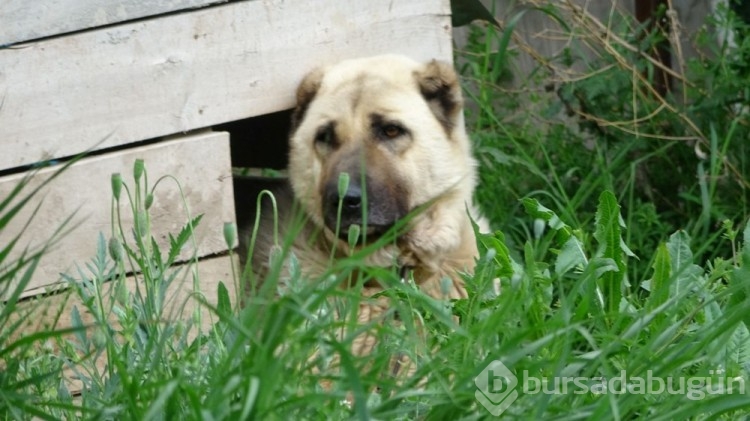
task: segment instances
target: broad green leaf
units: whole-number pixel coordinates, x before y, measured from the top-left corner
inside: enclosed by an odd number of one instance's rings
[[[231,314],[231,303],[228,290],[223,282],[219,282],[218,286],[217,297],[217,309],[220,313],[227,314]]]
[[[746,369],[750,362],[750,332],[744,322],[741,322],[732,335],[728,356],[731,361]]]
[[[623,225],[619,206],[613,193],[605,191],[599,196],[599,203],[596,214],[596,230],[594,236],[598,243],[597,256],[612,259],[617,266],[618,270],[605,272],[600,279],[608,310],[613,313],[619,311],[622,294],[622,285],[626,268],[625,259],[622,244],[621,229]]]
[[[565,230],[567,235],[570,235],[570,227],[563,223],[561,219],[557,216],[555,212],[540,204],[536,199],[530,198],[522,198],[522,203],[527,212],[530,216],[544,220],[548,225],[551,228],[555,230]],[[566,236],[565,240],[567,240]]]
[[[602,290],[597,281],[610,272],[615,272],[619,270],[616,264],[612,259],[601,257],[593,257],[586,266],[581,276],[581,283],[586,286],[586,290],[580,292],[585,294],[590,298],[595,300],[600,311],[606,309],[606,305]],[[584,303],[589,302],[585,299]]]
[[[682,270],[684,270],[693,263],[693,256],[689,246],[690,238],[686,232],[681,230],[676,232],[670,236],[667,246],[672,257],[672,268],[677,275]]]
[[[693,263],[693,255],[690,246],[690,236],[684,231],[678,231],[671,235],[666,245],[671,259],[672,280],[670,290],[671,295],[679,295],[696,283],[703,274],[703,270],[698,266]]]
[[[669,298],[670,280],[672,275],[670,254],[666,244],[662,243],[658,246],[652,267],[653,271],[653,276],[648,282],[650,294],[648,302],[650,308],[655,308],[665,302]]]
[[[570,236],[563,246],[555,262],[555,273],[561,275],[574,268],[580,265],[583,266],[587,264],[588,260],[583,249],[583,246],[576,236]]]

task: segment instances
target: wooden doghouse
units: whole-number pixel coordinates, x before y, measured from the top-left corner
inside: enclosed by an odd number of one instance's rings
[[[419,60],[452,60],[449,0],[372,1],[364,0],[256,0],[250,1],[184,0],[160,2],[137,0],[5,0],[0,10],[0,200],[5,199],[29,168],[44,162],[62,162],[87,150],[89,154],[62,174],[0,232],[0,246],[5,246],[23,227],[40,200],[40,208],[7,263],[25,247],[41,244],[72,214],[79,225],[45,256],[23,295],[31,297],[59,289],[63,285],[60,273],[75,273],[93,257],[100,232],[109,238],[111,219],[111,173],[119,173],[131,185],[134,160],[143,158],[151,181],[170,174],[182,184],[190,215],[205,214],[196,232],[197,250],[185,250],[183,260],[196,253],[203,260],[199,266],[201,287],[209,301],[215,300],[218,280],[231,285],[231,267],[221,227],[235,217],[231,166],[284,167],[288,110],[293,107],[295,87],[310,68],[342,59],[385,53],[401,53]],[[166,182],[157,192],[151,212],[158,241],[163,244],[187,222],[187,214],[175,182]],[[34,179],[40,181],[57,169],[54,165],[38,172]],[[29,329],[38,329],[47,319],[32,316]],[[58,328],[68,323],[69,311],[63,309]]]

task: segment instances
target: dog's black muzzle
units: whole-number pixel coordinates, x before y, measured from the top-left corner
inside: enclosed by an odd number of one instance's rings
[[[368,240],[383,234],[399,220],[405,213],[400,210],[399,201],[386,186],[379,185],[376,181],[365,178],[365,186],[363,190],[358,173],[355,177],[350,174],[348,187],[340,194],[338,176],[325,185],[323,196],[323,210],[324,221],[328,229],[334,232],[338,231],[340,238],[347,239],[351,225],[359,225],[362,233],[367,235]]]

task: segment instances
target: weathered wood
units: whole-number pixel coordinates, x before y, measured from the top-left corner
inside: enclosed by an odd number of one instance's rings
[[[24,295],[33,295],[60,281],[60,272],[75,273],[75,265],[83,265],[95,255],[97,239],[101,231],[108,239],[111,235],[111,213],[112,193],[110,175],[119,172],[134,194],[133,166],[137,157],[144,160],[151,189],[160,177],[170,175],[176,179],[164,178],[154,190],[154,202],[150,209],[152,230],[157,242],[166,254],[169,243],[168,234],[176,235],[188,220],[188,213],[193,218],[200,214],[205,214],[195,232],[197,250],[193,249],[192,242],[181,252],[181,258],[186,259],[193,255],[203,256],[227,250],[222,231],[224,222],[234,221],[234,211],[228,134],[219,132],[203,132],[170,140],[87,158],[75,164],[42,190],[0,233],[0,244],[6,244],[21,231],[37,205],[41,204],[35,216],[6,262],[13,261],[25,246],[35,247],[44,243],[66,219],[75,213],[73,223],[81,223],[45,255]],[[124,188],[120,203],[124,231],[128,241],[132,239],[133,212]],[[6,197],[24,175],[19,174],[0,178],[0,198]],[[32,185],[37,185],[57,168],[53,167],[39,171],[32,180]],[[182,186],[182,194],[177,182]]]
[[[202,307],[193,295],[194,292],[200,292],[209,304],[215,305],[217,301],[217,289],[220,281],[227,287],[231,301],[235,302],[236,287],[232,275],[232,264],[238,265],[236,256],[232,259],[227,255],[199,260],[196,264],[176,265],[172,268],[178,275],[165,292],[164,321],[185,320],[192,318],[195,308],[201,308],[201,329],[206,329],[217,321],[216,315],[212,314],[209,309]],[[85,308],[77,294],[70,288],[58,294],[24,301],[17,304],[16,310],[9,320],[10,324],[22,317],[25,321],[21,326],[24,334],[73,327],[71,312],[75,305],[85,326],[94,326],[95,318]],[[135,293],[138,288],[144,294],[144,288],[141,275],[127,277],[124,282],[129,293]],[[114,293],[111,289],[118,281],[104,283],[101,287],[106,309],[111,307]],[[199,290],[194,289],[191,270],[193,266],[197,269]],[[116,323],[116,314],[109,314],[110,322]]]
[[[237,259],[226,255],[199,261],[196,265],[190,264],[172,267],[177,275],[167,289],[165,295],[163,318],[156,322],[166,324],[178,321],[193,323],[191,329],[187,332],[188,340],[192,340],[201,332],[206,333],[219,319],[215,313],[203,305],[196,297],[199,293],[211,306],[216,306],[218,286],[221,281],[227,288],[231,302],[236,303],[236,287],[232,272],[232,265],[238,265]],[[86,329],[87,338],[91,338],[96,327],[96,319],[86,308],[76,293],[71,288],[60,294],[26,301],[19,303],[8,321],[10,325],[20,319],[25,321],[12,337],[10,341],[37,332],[66,329],[75,326],[72,320],[72,310],[76,308]],[[101,286],[104,308],[108,313],[108,324],[116,331],[120,330],[121,326],[115,313],[109,311],[114,304],[122,308],[123,303],[115,303],[115,293],[112,289],[119,282],[124,282],[129,293],[134,294],[139,287],[142,294],[144,287],[141,276],[131,276],[122,281],[107,282]],[[82,385],[72,370],[66,370],[64,377],[71,392],[80,392]],[[104,373],[107,361],[106,355],[101,355],[95,363],[100,373]],[[76,340],[72,333],[61,338],[65,340]],[[198,282],[194,285],[192,275],[196,269]],[[49,343],[53,348],[57,348],[55,343]]]
[[[258,1],[239,2],[25,44],[0,51],[0,137],[4,146],[0,157],[0,169],[11,168],[55,157],[68,156],[90,148],[104,148],[287,109],[293,105],[295,84],[314,66],[345,58],[390,52],[406,54],[420,60],[435,58],[450,60],[452,55],[449,0],[418,0],[397,2],[330,0],[323,4],[306,0]]]
[[[164,1],[132,0],[4,0],[0,9],[0,46],[101,26],[182,10],[201,7],[214,3],[226,2],[228,0],[170,0]]]

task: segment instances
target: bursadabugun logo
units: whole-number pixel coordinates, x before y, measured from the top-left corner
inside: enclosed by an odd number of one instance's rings
[[[475,384],[478,390],[474,393],[476,398],[493,416],[498,416],[504,412],[519,396],[516,388],[518,384],[518,379],[500,360],[493,360],[475,379]]]
[[[702,400],[709,395],[726,394],[745,394],[745,378],[740,376],[728,377],[723,370],[709,370],[708,376],[674,377],[658,377],[650,370],[646,371],[645,376],[629,376],[624,369],[612,377],[547,377],[530,375],[527,369],[522,371],[520,380],[508,367],[498,360],[493,360],[475,379],[476,390],[475,397],[492,415],[498,416],[508,409],[518,398],[520,392],[526,395],[542,394],[553,395],[570,394],[615,395],[626,394],[645,394],[654,395],[665,394],[682,395],[691,400]]]

